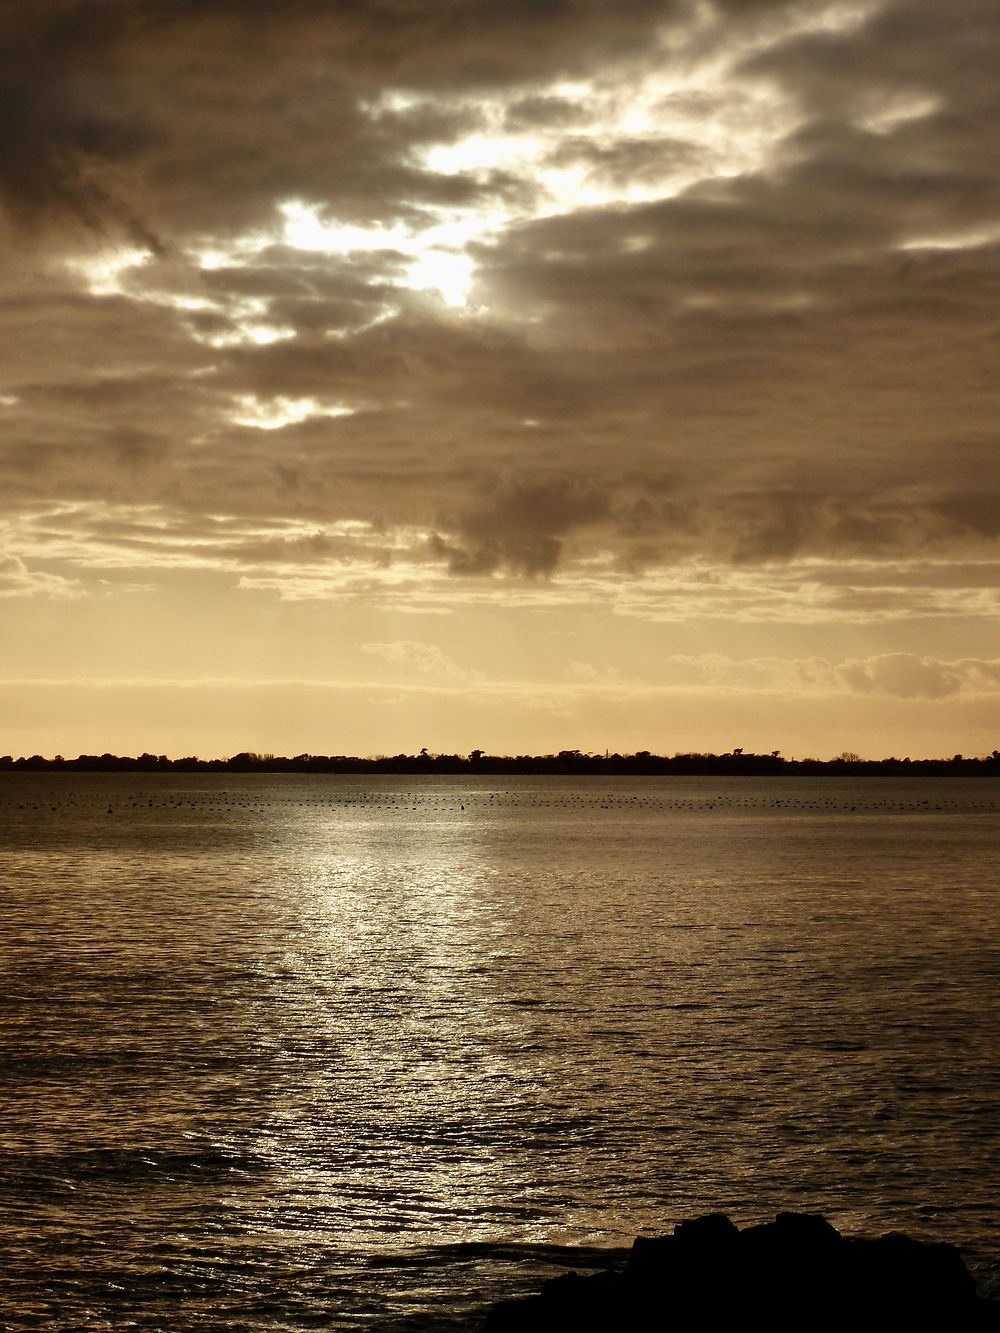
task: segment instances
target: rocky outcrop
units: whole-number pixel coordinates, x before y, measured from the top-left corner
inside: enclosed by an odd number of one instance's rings
[[[584,1276],[573,1272],[544,1283],[539,1296],[502,1303],[490,1313],[483,1328],[489,1333],[597,1333],[684,1333],[689,1330],[852,1331],[935,1330],[944,1333],[1000,1331],[1000,1304],[978,1299],[971,1276],[954,1246],[919,1242],[899,1233],[875,1239],[845,1238],[820,1215],[780,1213],[774,1222],[740,1229],[725,1215],[713,1214],[679,1224],[670,1236],[636,1239],[624,1270]]]

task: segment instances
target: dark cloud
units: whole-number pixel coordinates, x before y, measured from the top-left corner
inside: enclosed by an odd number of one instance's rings
[[[593,62],[634,57],[646,50],[652,31],[678,9],[667,0],[632,0],[610,7],[591,0],[521,0],[501,7],[483,0],[291,0],[279,6],[248,0],[12,0],[0,18],[0,112],[11,127],[0,150],[0,192],[9,216],[25,231],[47,224],[75,223],[97,231],[121,229],[154,249],[193,227],[223,228],[262,219],[278,197],[336,198],[341,215],[378,216],[415,203],[447,199],[470,186],[415,171],[406,160],[413,144],[454,133],[474,112],[456,109],[449,117],[423,107],[407,114],[367,115],[364,107],[388,85],[424,89],[434,93],[498,89],[588,69]]]
[[[531,576],[553,574],[559,563],[563,537],[574,531],[608,517],[608,499],[573,478],[557,478],[538,485],[517,481],[498,486],[494,493],[480,505],[456,516],[443,515],[441,524],[447,532],[456,534],[457,542],[434,536],[434,548],[447,557],[452,573],[467,575],[487,575],[504,568]]]

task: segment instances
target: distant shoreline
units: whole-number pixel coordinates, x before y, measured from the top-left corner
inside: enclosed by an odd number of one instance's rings
[[[1000,750],[983,757],[864,759],[849,753],[830,759],[784,759],[779,753],[757,754],[737,750],[722,755],[691,753],[662,756],[644,750],[633,754],[588,754],[573,750],[546,755],[499,756],[476,750],[469,755],[420,753],[362,757],[301,754],[289,758],[246,751],[227,758],[203,759],[191,756],[173,759],[163,755],[118,756],[108,753],[65,758],[0,756],[0,772],[14,772],[318,774],[433,776],[581,776],[604,777],[635,776],[921,776],[1000,776]]]

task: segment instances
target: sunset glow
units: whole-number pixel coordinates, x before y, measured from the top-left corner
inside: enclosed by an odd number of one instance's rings
[[[100,5],[39,0],[2,20],[0,39],[28,72],[11,94],[19,141],[0,153],[5,341],[0,384],[0,692],[10,730],[0,752],[312,750],[728,749],[742,744],[791,754],[991,752],[1000,718],[1000,489],[997,477],[995,64],[1000,27],[992,7],[968,0],[955,13],[919,0],[824,5],[703,3],[610,6],[458,7],[351,5],[351,21],[310,0],[262,16],[230,4],[148,1],[104,25]],[[224,51],[208,76],[200,51]]]

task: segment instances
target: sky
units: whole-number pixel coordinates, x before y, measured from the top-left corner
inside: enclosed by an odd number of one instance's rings
[[[786,756],[984,754],[1000,745],[1000,80],[1000,7],[980,0],[338,0],[5,0],[0,10],[0,753],[170,754],[470,752],[781,750]]]

